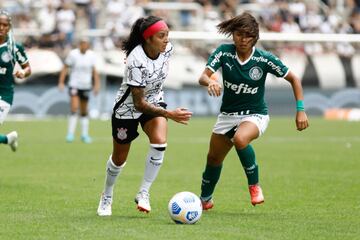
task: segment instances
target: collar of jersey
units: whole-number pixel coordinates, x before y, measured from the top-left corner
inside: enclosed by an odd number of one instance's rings
[[[237,52],[236,53],[236,58],[237,60],[240,65],[244,65],[248,63],[252,57],[255,52],[255,47],[253,47],[252,50],[252,52],[248,59],[246,59],[243,63],[239,58]]]
[[[7,42],[2,43],[4,44],[0,44],[0,47],[3,47],[7,45]]]

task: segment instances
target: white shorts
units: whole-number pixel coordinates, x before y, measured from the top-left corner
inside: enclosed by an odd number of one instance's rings
[[[8,103],[2,100],[0,100],[0,126],[3,123],[10,109],[11,105]]]
[[[233,128],[236,132],[236,128],[243,122],[249,121],[250,122],[254,123],[257,127],[259,131],[259,135],[260,137],[264,133],[267,128],[268,124],[270,120],[269,115],[256,114],[242,115],[235,113],[220,113],[218,116],[217,121],[213,128],[213,133],[224,135],[227,135]]]

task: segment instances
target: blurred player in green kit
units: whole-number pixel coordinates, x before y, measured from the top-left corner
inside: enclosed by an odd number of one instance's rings
[[[12,25],[10,15],[6,11],[0,10],[0,125],[3,123],[8,113],[13,102],[14,90],[14,84],[15,78],[19,79],[23,79],[27,77],[31,74],[31,69],[28,60],[27,56],[23,47],[19,44],[15,43],[11,33],[11,29]],[[18,134],[15,130],[5,135],[0,134],[0,144],[8,144],[14,152],[16,151],[18,144]],[[21,69],[14,71],[15,66],[16,62],[20,65]]]

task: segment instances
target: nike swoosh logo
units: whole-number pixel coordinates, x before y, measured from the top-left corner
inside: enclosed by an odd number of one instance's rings
[[[151,157],[150,156],[151,160],[157,161],[162,159],[160,158],[156,158]]]

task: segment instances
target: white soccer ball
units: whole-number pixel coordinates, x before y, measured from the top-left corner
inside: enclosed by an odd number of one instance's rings
[[[191,192],[180,192],[176,194],[170,199],[168,206],[168,209],[170,216],[175,223],[180,224],[193,224],[197,222],[200,218],[202,214],[202,205],[200,200],[198,196]]]

